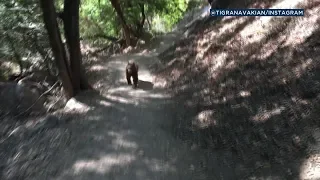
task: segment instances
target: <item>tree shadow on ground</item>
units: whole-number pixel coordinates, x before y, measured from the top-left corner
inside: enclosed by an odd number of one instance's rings
[[[138,105],[129,101],[125,104],[123,93],[117,98],[106,98],[97,92],[86,92],[76,98],[79,102],[83,103],[91,109],[84,114],[78,113],[79,118],[75,118],[74,114],[72,115],[73,119],[67,126],[72,135],[70,139],[70,145],[59,153],[60,160],[54,162],[63,164],[63,168],[53,177],[56,179],[75,179],[79,178],[86,179],[102,179],[108,178],[112,179],[116,178],[121,179],[152,179],[156,178],[163,179],[200,179],[208,177],[214,177],[214,175],[209,175],[201,170],[206,164],[207,159],[198,159],[199,164],[194,164],[193,157],[187,157],[188,152],[176,144],[176,139],[165,136],[165,139],[161,138],[165,132],[153,128],[154,124],[164,125],[163,120],[168,119],[168,115],[163,114],[163,110],[159,105],[170,99],[155,98],[149,99],[146,98]],[[154,118],[159,116],[163,118]],[[118,95],[113,94],[114,97]]]
[[[59,180],[70,179],[175,179],[215,179],[219,173],[228,173],[231,169],[218,162],[214,171],[205,171],[207,164],[219,156],[212,154],[206,155],[199,149],[191,150],[187,147],[183,149],[183,144],[167,134],[163,129],[171,126],[171,118],[170,109],[172,109],[170,97],[162,96],[157,88],[150,92],[120,87],[114,89],[110,88],[108,94],[102,94],[97,91],[89,91],[80,93],[74,100],[68,102],[66,109],[69,113],[55,114],[61,120],[54,125],[36,130],[28,130],[20,137],[14,141],[11,140],[1,144],[1,149],[12,148],[11,153],[1,157],[1,179],[11,180],[16,179],[55,179]],[[194,153],[198,155],[189,156]],[[15,157],[14,161],[10,160]]]
[[[274,29],[269,30],[267,35],[256,41],[249,39],[244,41],[238,36],[248,30],[247,26],[253,23],[252,19],[246,23],[240,23],[239,28],[234,28],[229,37],[227,32],[225,37],[215,37],[213,42],[203,42],[207,37],[205,32],[214,34],[214,29],[219,27],[217,22],[203,30],[199,29],[195,34],[184,40],[175,48],[162,54],[163,62],[167,64],[167,68],[160,71],[160,75],[167,76],[175,95],[176,107],[184,107],[184,111],[176,111],[176,120],[173,131],[179,138],[199,144],[203,147],[218,151],[231,152],[233,159],[232,166],[238,179],[263,178],[271,177],[273,179],[298,179],[301,173],[301,167],[307,158],[313,154],[307,150],[314,143],[313,130],[320,127],[318,114],[319,110],[320,77],[319,70],[319,27],[311,34],[304,37],[287,36],[293,30],[298,21],[295,19],[286,18],[269,22]],[[306,26],[314,26],[319,23],[319,16],[313,15],[304,18]],[[315,3],[304,7],[308,12],[316,11],[317,6]],[[173,57],[177,59],[186,58],[174,64],[166,63],[172,61]],[[172,77],[173,70],[179,71],[177,77]],[[189,50],[179,53],[184,48]],[[199,58],[200,53],[204,54]],[[191,44],[186,42],[195,42]]]
[[[154,89],[153,88],[153,83],[148,81],[139,80],[138,85],[139,83],[138,88],[141,89],[146,90],[146,91]]]
[[[197,172],[198,168],[201,164],[194,164],[193,170],[189,168],[190,164],[188,158],[181,159],[185,152],[179,152],[181,149],[174,147],[175,151],[167,155],[167,150],[168,146],[175,146],[173,139],[164,139],[158,138],[163,133],[160,131],[149,131],[150,127],[155,123],[161,123],[154,121],[154,116],[165,116],[162,114],[155,114],[157,109],[150,114],[150,105],[147,111],[143,105],[136,105],[128,100],[127,102],[120,98],[107,98],[94,91],[88,91],[81,94],[75,98],[78,104],[82,104],[82,112],[78,109],[72,111],[68,114],[63,115],[62,119],[72,119],[55,127],[46,129],[41,131],[24,134],[24,138],[17,141],[6,141],[6,143],[1,143],[1,149],[5,149],[2,145],[8,148],[15,146],[21,147],[1,159],[1,179],[62,179],[152,179],[156,178],[163,179],[179,179],[185,177],[184,173],[189,174],[190,179],[197,179],[196,176],[202,176],[202,172]],[[15,161],[10,161],[10,158],[16,156]],[[157,99],[153,99],[150,101],[157,101]],[[19,152],[19,156],[15,155]],[[179,163],[183,161],[185,164]]]

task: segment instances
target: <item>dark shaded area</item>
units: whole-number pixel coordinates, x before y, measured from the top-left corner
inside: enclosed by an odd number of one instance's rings
[[[148,91],[153,89],[153,83],[148,81],[139,80],[138,85],[138,89],[142,89]]]
[[[203,59],[214,61],[214,55],[223,52],[227,54],[226,60],[221,67],[213,72],[209,71],[210,65],[204,66],[199,66],[203,60],[194,61],[197,52],[201,51],[197,42],[204,39],[206,34],[214,31],[225,23],[235,20],[236,18],[224,21],[220,19],[210,23],[204,23],[204,29],[199,28],[193,34],[177,43],[177,47],[169,49],[159,56],[168,67],[159,71],[160,75],[165,76],[170,82],[172,91],[175,95],[176,106],[185,107],[184,111],[176,111],[176,121],[173,130],[178,137],[184,140],[199,144],[203,147],[217,151],[231,152],[233,156],[233,166],[239,179],[248,179],[252,177],[261,178],[272,177],[272,179],[299,179],[300,168],[303,160],[311,155],[306,148],[315,142],[312,133],[315,128],[320,127],[319,114],[320,73],[319,54],[319,30],[314,31],[312,35],[303,42],[296,46],[287,46],[283,43],[289,38],[288,34],[294,26],[296,20],[292,18],[284,18],[271,21],[273,28],[265,38],[245,46],[234,38],[237,34],[255,19],[249,17],[232,32],[226,32],[209,44],[209,48],[205,53]],[[202,128],[196,126],[195,121],[199,114],[210,112],[207,119],[209,126]],[[176,80],[166,72],[179,71],[182,72]],[[302,8],[311,10],[318,5],[314,3]],[[225,44],[232,39],[231,45]],[[268,56],[265,52],[269,45]],[[262,6],[268,6],[267,2]]]

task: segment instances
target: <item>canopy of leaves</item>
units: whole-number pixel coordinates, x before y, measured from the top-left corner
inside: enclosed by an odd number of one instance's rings
[[[172,26],[182,17],[186,9],[187,9],[188,1],[182,0],[133,0],[129,1],[125,0],[119,0],[126,21],[129,26],[135,31],[135,25],[142,21],[142,7],[143,5],[146,21],[145,19],[144,27],[145,31],[148,31],[154,33],[161,32],[165,32],[171,30]],[[107,36],[121,37],[121,28],[120,23],[112,6],[109,0],[83,0],[82,2],[80,14],[81,14],[80,24],[81,24],[80,30],[82,35],[86,37],[98,34],[103,34]],[[158,28],[161,26],[163,28]]]
[[[0,0],[0,32],[2,36],[0,36],[0,60],[12,62],[20,66],[24,69],[32,64],[38,64],[45,61],[46,65],[53,58],[47,57],[50,53],[50,46],[48,40],[46,31],[43,24],[42,13],[37,0],[30,0],[26,1],[22,0]],[[125,0],[119,0],[126,22],[133,31],[136,31],[139,23],[144,22],[143,31],[147,31],[153,33],[165,32],[171,30],[172,26],[182,17],[187,8],[189,2],[185,0],[133,0],[129,1]],[[94,42],[106,43],[111,41],[95,37],[108,37],[121,38],[121,25],[117,16],[111,4],[110,0],[82,0],[80,10],[80,32],[82,37],[93,37]],[[62,11],[64,0],[56,0],[55,3],[57,11]],[[63,36],[63,32],[60,34]]]

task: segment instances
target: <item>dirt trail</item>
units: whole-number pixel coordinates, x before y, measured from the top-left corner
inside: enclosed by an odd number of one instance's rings
[[[173,136],[170,132],[171,120],[170,108],[184,108],[182,107],[175,107],[168,94],[156,84],[153,84],[153,78],[148,67],[158,61],[156,55],[169,47],[173,41],[181,36],[182,32],[176,31],[160,38],[158,47],[154,47],[147,53],[139,53],[128,55],[120,55],[107,59],[101,58],[92,68],[91,72],[99,81],[95,83],[100,92],[86,92],[67,104],[66,109],[70,110],[75,109],[84,113],[73,119],[69,125],[70,137],[70,145],[63,151],[59,153],[59,159],[55,159],[51,166],[61,167],[58,176],[54,175],[51,179],[60,180],[83,179],[100,180],[104,179],[121,180],[145,180],[154,179],[175,180],[220,179],[220,172],[226,178],[232,179],[232,174],[229,168],[218,161],[218,154],[211,154],[195,147],[191,148],[183,142]],[[128,59],[133,59],[140,65],[139,70],[140,87],[135,90],[126,84],[124,69]]]

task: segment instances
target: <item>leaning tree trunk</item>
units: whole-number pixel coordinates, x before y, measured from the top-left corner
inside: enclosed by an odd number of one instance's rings
[[[120,4],[118,0],[110,0],[112,5],[116,12],[118,16],[121,23],[123,29],[126,42],[126,46],[130,46],[131,45],[130,34],[130,30],[127,24],[126,24],[124,16],[122,11],[121,8]]]
[[[40,5],[43,12],[43,16],[45,27],[47,30],[51,47],[52,47],[52,49],[56,64],[57,64],[59,72],[59,76],[62,82],[62,85],[65,91],[66,95],[68,99],[74,96],[74,92],[71,79],[68,70],[68,65],[65,63],[67,62],[65,54],[65,50],[63,46],[62,47],[62,42],[58,25],[56,18],[56,11],[55,9],[53,0],[40,0]]]
[[[85,76],[83,67],[82,66],[82,60],[80,46],[79,20],[79,12],[80,0],[64,0],[64,6],[63,17],[64,29],[67,46],[69,52],[70,58],[70,65],[72,74],[71,74],[73,86],[76,95],[82,89],[91,89],[91,87],[88,82]]]

